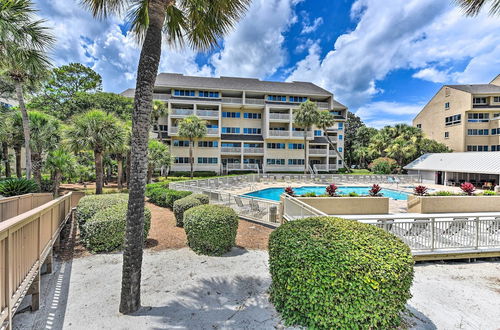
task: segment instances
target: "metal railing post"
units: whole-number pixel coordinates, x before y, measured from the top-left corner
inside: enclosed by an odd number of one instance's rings
[[[435,247],[435,218],[431,218],[431,251],[434,251]]]
[[[475,225],[475,249],[478,249],[479,245],[480,230],[479,225],[480,225],[479,218],[480,217],[475,217],[475,221],[474,219]]]

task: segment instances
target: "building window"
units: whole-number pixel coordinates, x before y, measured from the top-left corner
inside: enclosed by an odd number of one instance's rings
[[[218,146],[218,141],[199,141],[198,143],[198,147],[207,148],[217,148]]]
[[[471,151],[476,152],[476,151],[481,152],[487,152],[489,148],[488,147],[487,145],[468,145],[467,147],[467,151]]]
[[[298,103],[302,103],[306,101],[307,99],[307,97],[291,96],[289,98],[290,103],[291,102]]]
[[[244,134],[256,135],[260,135],[261,133],[261,128],[244,128]]]
[[[491,135],[500,135],[500,128],[494,128],[492,129],[491,130]]]
[[[267,165],[285,165],[285,159],[267,159],[266,161]]]
[[[195,95],[195,91],[193,90],[180,90],[176,89],[175,91],[174,89],[174,96],[189,96],[194,97]]]
[[[269,130],[280,131],[284,131],[285,129],[285,127],[270,127]]]
[[[489,113],[468,113],[468,122],[488,122],[489,120]]]
[[[262,114],[260,113],[245,112],[244,114],[244,118],[247,119],[260,119],[262,118]]]
[[[222,133],[227,134],[239,134],[240,132],[240,128],[238,127],[222,127]]]
[[[225,118],[240,118],[240,115],[242,115],[238,112],[222,112],[222,117]]]
[[[239,148],[241,147],[241,143],[223,143],[220,145],[224,148]]]
[[[198,164],[217,164],[218,162],[218,158],[216,157],[198,157]]]
[[[338,128],[339,130],[343,130],[343,123],[341,122],[338,123]]]
[[[268,95],[267,100],[269,101],[273,101],[286,102],[286,96],[274,95]]]
[[[244,143],[244,148],[261,148],[263,147],[262,144],[258,143]]]
[[[489,135],[489,130],[487,129],[468,129],[468,134],[469,136],[473,136],[480,135],[480,136]]]
[[[300,150],[304,149],[304,144],[296,143],[289,143],[288,146],[288,148],[293,150],[294,149],[302,149]]]
[[[210,98],[219,98],[219,92],[201,91],[198,92],[199,97]]]
[[[174,140],[173,143],[174,146],[177,147],[189,147],[189,141],[187,140]]]
[[[339,140],[343,140],[343,135],[338,135],[338,138]]]
[[[416,127],[420,129],[422,128],[422,124],[417,124]]]
[[[314,136],[322,136],[323,134],[322,130],[314,130]]]
[[[491,148],[492,153],[494,151],[500,151],[500,145],[492,145]]]
[[[449,138],[449,132],[445,132],[444,134],[444,138],[447,139]]]
[[[456,115],[450,116],[445,118],[445,125],[448,126],[458,124],[462,123],[461,122],[461,114]]]
[[[450,107],[450,102],[446,102],[445,105],[445,110],[448,110]]]
[[[496,103],[500,103],[500,97],[499,96],[495,96],[494,98],[494,102]]]
[[[339,159],[338,161],[338,165],[342,165],[342,160]]]
[[[473,104],[478,105],[483,105],[487,104],[487,98],[485,97],[474,97],[473,100]]]
[[[342,147],[338,147],[338,152],[343,152],[343,148]]]
[[[285,143],[267,143],[267,148],[270,149],[285,149]]]
[[[175,162],[177,164],[186,164],[190,163],[189,158],[190,157],[175,157],[174,163]]]
[[[244,160],[244,164],[259,164],[261,163],[260,159],[249,158],[245,158]]]
[[[288,159],[288,165],[304,165],[304,159]]]

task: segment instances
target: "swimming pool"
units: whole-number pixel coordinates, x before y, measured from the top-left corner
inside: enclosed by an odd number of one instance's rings
[[[284,191],[284,187],[279,188],[268,188],[260,190],[245,194],[243,195],[246,196],[253,197],[271,200],[278,201],[280,200],[280,196]],[[338,194],[348,194],[354,192],[360,195],[368,195],[371,187],[359,187],[343,186],[339,186]],[[325,193],[326,186],[311,186],[307,187],[299,187],[294,189],[296,195],[302,195],[309,192],[313,192],[320,195]],[[384,197],[388,197],[397,200],[407,200],[408,194],[404,192],[395,190],[387,189],[382,189],[381,193],[382,193]]]

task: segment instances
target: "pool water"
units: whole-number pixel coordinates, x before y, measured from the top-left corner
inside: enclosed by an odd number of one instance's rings
[[[279,188],[269,188],[252,192],[250,193],[244,194],[244,196],[254,197],[276,201],[280,201],[280,196],[284,191],[284,187]],[[320,195],[326,193],[326,186],[311,186],[307,187],[302,187],[294,188],[295,194],[299,196],[305,194],[309,192],[313,192],[317,195]],[[371,187],[361,187],[339,186],[339,189],[337,191],[338,194],[348,194],[352,192],[356,193],[359,195],[368,195]],[[382,189],[381,193],[384,197],[388,197],[397,200],[407,200],[408,194],[404,192],[395,190],[387,189]]]

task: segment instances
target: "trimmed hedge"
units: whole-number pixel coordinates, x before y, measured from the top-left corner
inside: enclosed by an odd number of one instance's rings
[[[183,224],[184,212],[191,208],[209,203],[209,200],[207,196],[202,194],[193,194],[175,201],[173,205],[173,210],[176,220],[176,227],[183,227],[184,223]]]
[[[76,220],[81,227],[85,222],[91,218],[98,212],[105,209],[128,201],[128,194],[105,194],[101,195],[92,195],[86,196],[80,199],[76,209]]]
[[[194,177],[210,177],[217,176],[217,173],[214,171],[194,171],[193,174]],[[174,177],[186,177],[190,178],[190,172],[188,171],[174,171],[176,172],[171,172],[170,171],[169,176]]]
[[[98,212],[82,226],[82,240],[85,246],[93,252],[108,252],[116,250],[122,247],[124,243],[126,224],[126,218],[128,206],[127,202],[122,201],[122,202],[113,206],[104,209]],[[150,228],[151,220],[151,213],[149,209],[145,208],[144,215],[145,215],[143,236],[146,240]]]
[[[193,193],[189,191],[179,191],[166,188],[159,187],[155,187],[146,192],[146,197],[148,197],[150,202],[156,205],[163,207],[173,208],[173,203],[177,200],[185,197]]]
[[[165,206],[172,209],[175,201],[193,194],[189,191],[184,191],[170,190],[166,195],[165,202]]]
[[[201,205],[187,210],[184,214],[184,228],[186,232],[189,247],[195,252],[199,254],[218,256],[230,251],[235,244],[236,235],[239,221],[238,216],[234,210],[228,207],[217,205]]]
[[[287,325],[299,325],[311,328],[331,329],[350,328],[355,327],[361,329],[385,329],[397,326],[400,322],[400,313],[404,311],[407,300],[411,298],[410,289],[413,278],[413,260],[409,247],[395,236],[375,226],[338,218],[326,217],[313,217],[283,224],[270,235],[269,246],[269,261],[272,284],[270,288],[271,301],[281,314]]]

